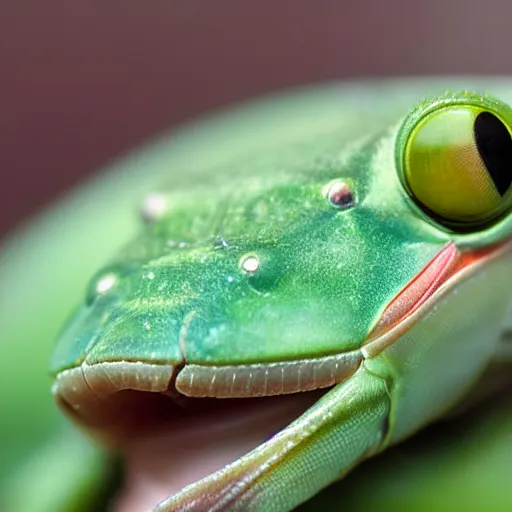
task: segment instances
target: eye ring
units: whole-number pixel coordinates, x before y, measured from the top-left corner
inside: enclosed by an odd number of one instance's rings
[[[434,100],[424,101],[408,114],[399,129],[396,141],[396,163],[399,177],[405,191],[413,202],[434,221],[455,231],[474,231],[486,228],[504,216],[512,208],[512,108],[494,97],[464,92],[455,94],[448,94]]]

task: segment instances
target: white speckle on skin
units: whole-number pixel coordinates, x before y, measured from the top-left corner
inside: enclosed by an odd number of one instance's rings
[[[97,283],[95,289],[98,294],[105,294],[111,290],[117,283],[118,279],[115,274],[107,274],[100,278]]]
[[[152,272],[148,272],[146,276],[148,278],[146,279],[153,280],[155,278],[155,274]]]
[[[168,207],[167,201],[163,195],[155,193],[151,193],[144,200],[141,209],[141,216],[144,221],[149,222],[153,222],[161,218],[166,211]]]
[[[253,273],[257,271],[259,267],[259,259],[254,255],[249,255],[251,256],[246,256],[242,258],[241,262],[241,266],[243,270],[249,273]]]

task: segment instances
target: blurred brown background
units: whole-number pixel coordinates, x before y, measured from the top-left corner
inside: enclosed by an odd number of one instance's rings
[[[62,191],[131,146],[183,120],[229,102],[297,84],[343,77],[422,74],[481,73],[511,73],[510,51],[512,8],[511,0],[386,0],[329,0],[245,0],[109,0],[0,0],[0,236],[22,219],[41,208]]]

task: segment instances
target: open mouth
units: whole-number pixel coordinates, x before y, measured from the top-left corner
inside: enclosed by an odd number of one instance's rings
[[[310,360],[275,363],[269,372],[268,365],[251,365],[227,367],[205,367],[200,370],[190,365],[178,370],[170,365],[129,362],[104,363],[65,370],[58,375],[54,391],[59,403],[70,415],[100,434],[109,442],[122,445],[127,467],[124,489],[118,497],[116,508],[119,512],[146,510],[161,500],[245,455],[283,429],[317,401],[328,389],[351,376],[366,358],[376,356],[431,310],[441,295],[448,293],[457,283],[474,273],[484,261],[510,250],[511,242],[478,252],[462,253],[452,243],[445,246],[429,263],[386,307],[361,349],[345,354],[328,355]]]
[[[89,416],[80,416],[80,407],[72,407],[58,395],[59,405],[72,417],[92,428],[106,442],[116,448],[121,445],[125,467],[122,488],[114,500],[114,510],[121,512],[138,512],[152,509],[157,503],[188,485],[209,475],[248,453],[282,430],[316,402],[328,390],[324,389],[288,395],[235,399],[190,398],[181,396],[170,397],[162,393],[130,390],[124,389],[86,406]]]
[[[202,404],[201,408],[186,409],[173,418],[157,424],[157,428],[150,430],[144,435],[134,438],[123,447],[126,468],[123,488],[117,497],[115,510],[119,512],[132,512],[150,509],[168,496],[176,493],[186,486],[211,474],[250,452],[283,429],[317,401],[325,390],[285,396],[236,400],[222,400],[220,404]]]

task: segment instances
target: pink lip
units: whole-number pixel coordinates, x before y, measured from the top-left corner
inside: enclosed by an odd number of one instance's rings
[[[457,262],[460,260],[461,254],[454,243],[450,243],[441,250],[428,264],[425,268],[410,281],[407,285],[390,303],[386,308],[378,323],[371,332],[369,336],[368,341],[375,339],[388,331],[419,308],[435,291],[444,282],[454,273],[457,267]]]
[[[503,243],[495,244],[489,247],[462,252],[451,242],[438,252],[432,260],[407,284],[387,306],[376,325],[372,330],[362,348],[363,356],[368,357],[374,357],[391,344],[414,324],[418,318],[434,304],[435,300],[433,296],[449,289],[456,284],[459,277],[471,273],[473,268],[478,268],[483,261],[499,254],[505,250],[512,250],[512,242],[508,241]]]

